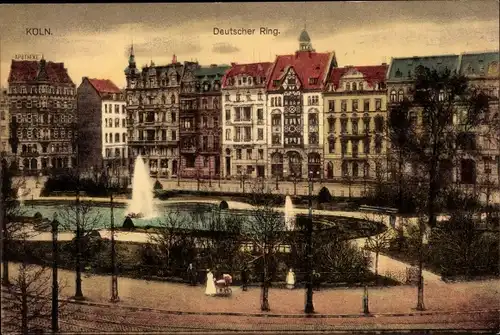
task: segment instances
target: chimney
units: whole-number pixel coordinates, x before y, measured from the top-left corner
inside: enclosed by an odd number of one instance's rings
[[[234,62],[231,62],[231,66],[233,67],[238,64]]]
[[[172,60],[172,64],[176,64],[177,62],[177,58],[175,54],[173,54]]]
[[[217,67],[217,64],[211,64],[210,67],[213,68]]]
[[[384,62],[384,63],[381,64],[384,65],[384,66],[388,64]]]

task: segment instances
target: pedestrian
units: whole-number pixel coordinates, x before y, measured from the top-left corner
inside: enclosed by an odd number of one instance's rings
[[[211,269],[207,269],[206,286],[205,294],[211,296],[215,296],[217,292],[216,293],[215,281],[213,273],[209,270]]]
[[[242,288],[243,291],[247,291],[248,277],[248,269],[247,264],[244,264],[243,268],[241,272]]]
[[[312,272],[313,277],[313,281],[314,287],[316,291],[319,291],[320,287],[321,280],[320,277],[321,277],[320,273],[319,273],[314,270],[313,269],[313,274]]]
[[[191,286],[196,286],[196,272],[192,264],[193,263],[190,263],[187,270],[188,278],[188,280]]]
[[[295,273],[294,273],[292,268],[290,268],[286,278],[286,287],[289,289],[293,289],[295,286]]]

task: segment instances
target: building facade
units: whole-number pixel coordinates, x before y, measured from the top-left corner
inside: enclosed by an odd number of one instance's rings
[[[9,112],[12,118],[11,126],[12,150],[17,166],[26,174],[34,174],[47,173],[51,169],[71,168],[76,166],[77,145],[76,88],[69,75],[63,63],[48,62],[43,58],[39,61],[12,61],[8,82]]]
[[[181,85],[180,110],[180,126],[179,131],[180,137],[181,169],[181,178],[199,178],[208,179],[220,177],[221,157],[221,96],[222,79],[229,66],[213,64],[209,66],[200,66],[196,63],[186,62],[184,66],[184,72]]]
[[[487,193],[498,187],[500,172],[498,130],[491,122],[498,122],[498,119],[487,120],[494,115],[498,115],[499,79],[499,52],[482,53],[404,58],[393,58],[387,74],[388,98],[389,108],[393,105],[412,95],[414,83],[415,72],[422,68],[427,68],[439,71],[448,70],[465,75],[469,80],[469,85],[488,95],[489,100],[490,116],[487,115],[481,125],[460,135],[465,136],[474,148],[472,152],[463,152],[459,156],[457,161],[451,162],[444,162],[448,166],[443,166],[449,173],[449,181]],[[417,110],[411,112],[411,117],[418,125],[422,123],[422,119]],[[415,174],[413,167],[405,167],[405,172]],[[500,201],[498,190],[493,196],[495,202]],[[487,195],[482,194],[482,199],[489,198],[491,194]],[[395,170],[394,166],[389,170]],[[455,119],[455,124],[459,120]]]
[[[125,70],[125,74],[127,83],[126,92],[128,140],[129,169],[132,171],[135,158],[141,155],[149,169],[151,175],[161,177],[177,176],[179,156],[178,144],[180,84],[184,65],[179,63],[174,55],[171,64],[157,67],[153,62],[148,66],[143,66],[140,71],[136,66],[133,46],[130,51],[129,64]]]
[[[268,165],[272,178],[301,179],[311,177],[317,179],[323,178],[322,168],[323,164],[323,102],[322,93],[324,89],[327,77],[333,67],[337,67],[335,52],[318,53],[313,49],[308,33],[304,30],[301,34],[299,40],[299,50],[291,55],[277,56],[270,73],[267,85],[267,108],[270,121],[268,128]]]
[[[386,73],[388,68],[386,64],[376,66],[348,66],[340,68],[333,68],[328,78],[324,93],[324,138],[324,175],[326,180],[366,184],[370,180],[376,178],[376,174],[382,172],[382,167],[385,162],[386,146],[384,127],[387,117],[387,92],[385,82]]]
[[[226,178],[244,177],[263,178],[268,177],[267,164],[267,147],[268,139],[267,132],[266,87],[267,80],[272,63],[266,62],[264,63],[240,64],[232,64],[230,69],[226,73],[223,79],[222,92],[222,146],[223,168],[222,175]]]
[[[127,120],[125,106],[124,94],[111,80],[95,79],[91,79],[84,77],[77,91],[78,118],[79,132],[80,136],[78,157],[79,159],[79,166],[86,169],[92,168],[98,170],[105,168],[111,168],[115,173],[128,166],[127,155]]]
[[[10,145],[9,141],[10,135],[10,126],[9,107],[7,89],[0,87],[0,157],[7,158],[10,154]]]

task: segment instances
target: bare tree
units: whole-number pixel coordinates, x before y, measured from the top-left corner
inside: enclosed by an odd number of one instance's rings
[[[376,215],[367,216],[366,219],[372,221],[380,223],[386,226],[387,228],[385,231],[379,234],[371,236],[367,238],[367,246],[369,250],[375,253],[375,261],[374,265],[375,275],[378,279],[378,271],[379,257],[380,253],[386,251],[389,247],[391,242],[394,238],[396,234],[393,228],[388,226],[388,221],[385,214],[374,214]]]
[[[8,258],[10,242],[17,237],[22,230],[27,226],[19,220],[16,219],[21,216],[23,211],[22,211],[18,197],[19,192],[18,191],[24,187],[24,180],[20,179],[16,181],[14,179],[14,171],[8,167],[6,160],[2,160],[0,171],[1,176],[0,181],[1,185],[0,190],[0,213],[2,240],[2,285],[9,285],[9,277]]]
[[[97,210],[92,201],[83,201],[77,196],[76,200],[71,202],[58,213],[62,227],[67,230],[75,231],[75,237],[73,240],[73,254],[75,258],[75,266],[76,276],[75,283],[76,287],[74,299],[84,299],[82,291],[82,281],[81,276],[83,269],[84,261],[89,261],[93,258],[94,238],[93,233],[103,222],[101,212]]]
[[[29,238],[34,236],[35,232],[25,230],[17,235],[18,246],[23,250],[17,250],[24,255],[22,262],[17,264],[14,269],[15,276],[11,277],[12,283],[7,288],[3,297],[3,327],[7,330],[15,331],[25,334],[29,334],[41,329],[45,328],[51,315],[51,275],[50,268],[44,264],[40,265],[28,264],[31,251],[29,245]],[[59,308],[64,308],[65,304],[59,304]]]
[[[391,147],[401,151],[408,157],[415,170],[422,174],[421,187],[427,192],[419,207],[420,213],[426,216],[426,221],[420,220],[419,224],[426,225],[431,228],[436,226],[436,218],[439,212],[440,198],[449,184],[452,167],[461,157],[473,155],[477,150],[475,139],[475,132],[482,123],[482,118],[488,111],[488,97],[481,92],[469,87],[467,78],[447,70],[441,72],[418,66],[414,80],[413,94],[410,99],[406,99],[402,102],[391,107],[389,126],[392,132],[403,134],[396,137],[400,140],[391,143]],[[423,255],[419,252],[419,273],[417,310],[424,310],[422,269]],[[474,168],[470,166],[470,161],[464,161],[462,171],[469,168],[470,179],[465,182],[474,182]],[[420,228],[420,250],[422,250],[425,225]]]
[[[176,265],[176,259],[179,252],[188,251],[189,247],[194,248],[195,239],[189,232],[193,225],[190,217],[184,217],[180,211],[171,211],[165,213],[161,219],[157,220],[157,228],[152,232],[148,232],[148,238],[149,246],[157,257],[160,264],[164,264],[169,272],[172,267]]]
[[[247,229],[246,236],[253,243],[257,253],[254,261],[260,260],[262,263],[262,282],[261,311],[270,311],[269,298],[269,289],[271,278],[272,269],[274,264],[276,253],[279,247],[283,242],[285,238],[285,223],[282,214],[277,211],[273,208],[272,195],[266,194],[254,194],[254,204],[256,207],[251,216],[247,222]],[[259,198],[259,202],[255,201]]]

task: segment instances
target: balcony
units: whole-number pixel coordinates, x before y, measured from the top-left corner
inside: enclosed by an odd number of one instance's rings
[[[128,144],[131,145],[154,145],[156,142],[154,138],[150,138],[152,139],[128,139]]]
[[[181,147],[180,152],[183,153],[196,153],[197,151],[195,146],[184,146],[186,147]]]

